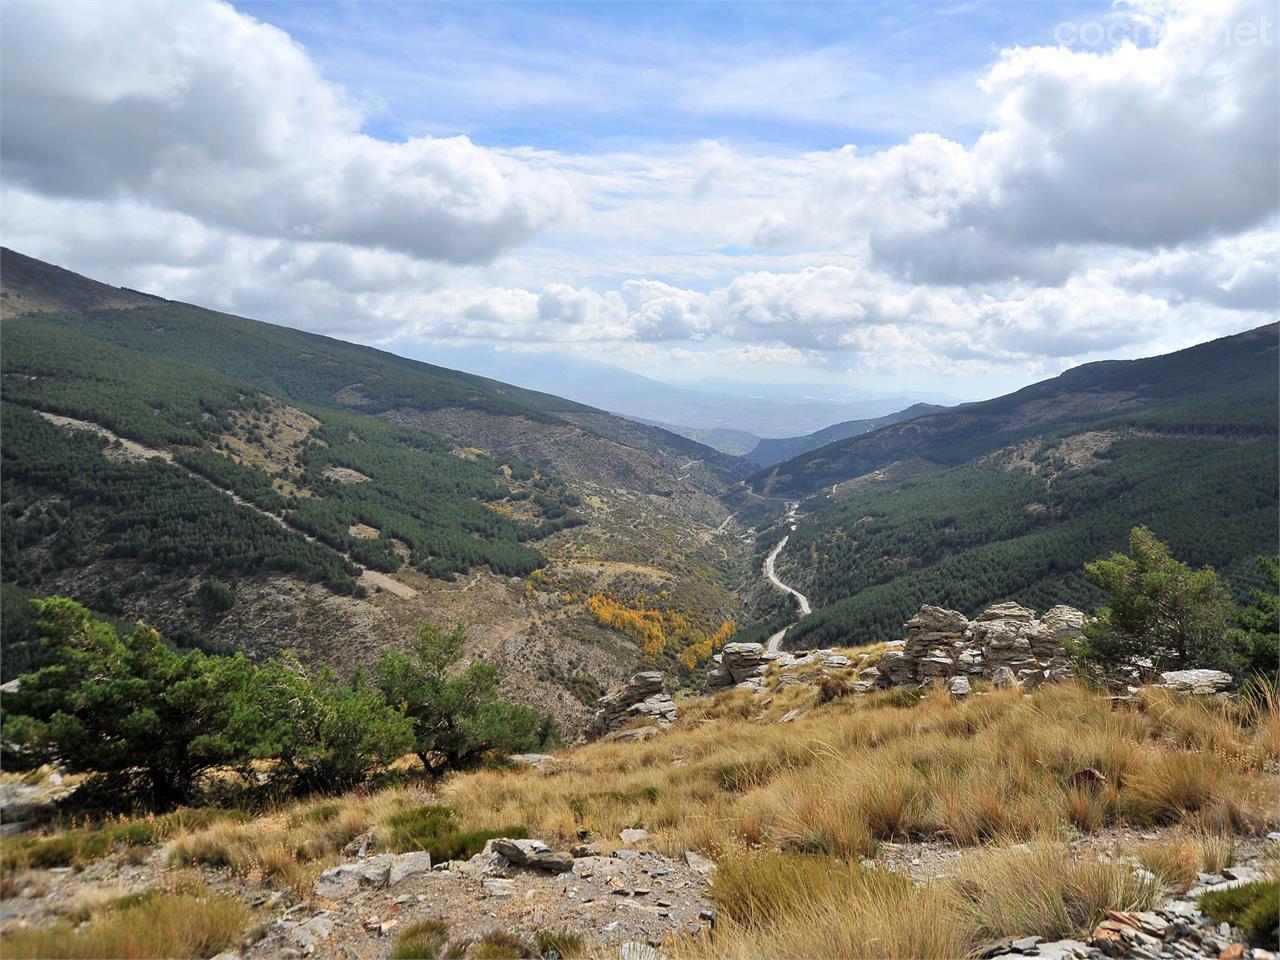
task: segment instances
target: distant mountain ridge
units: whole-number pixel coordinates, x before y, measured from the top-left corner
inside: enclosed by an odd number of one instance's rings
[[[810,432],[840,421],[884,416],[909,405],[920,396],[895,397],[849,391],[847,395],[836,394],[838,387],[798,386],[771,384],[749,385],[733,381],[662,381],[584,357],[537,352],[500,351],[481,347],[463,348],[407,344],[401,352],[533,389],[552,392],[632,419],[660,426],[706,443],[705,437],[719,437],[717,444],[727,452],[744,452],[738,432],[749,432],[758,437],[783,437]]]
[[[853,420],[835,424],[805,436],[775,439],[763,438],[745,456],[763,468],[837,441],[871,432],[887,426],[946,409],[939,405],[918,402],[905,409],[885,416],[861,420]]]
[[[799,646],[847,644],[895,638],[905,620],[925,602],[968,611],[1013,598],[1042,609],[1061,603],[1089,610],[1104,599],[1083,574],[1084,563],[1125,547],[1130,528],[1145,524],[1185,562],[1217,568],[1241,600],[1266,581],[1257,557],[1275,554],[1280,491],[1280,325],[1271,324],[1163,356],[1088,364],[1006,396],[952,408],[834,443],[759,471],[748,481],[759,494],[803,500],[803,517],[778,561],[781,576],[809,596],[816,609],[787,632],[787,643]]]
[[[1275,362],[1279,325],[1271,324],[1163,356],[1134,360],[1089,363],[1004,396],[985,401],[964,404],[827,445],[756,472],[747,482],[756,493],[775,496],[803,496],[895,464],[918,460],[941,467],[957,464],[1021,439],[1105,421],[1158,427],[1164,417],[1182,409],[1192,420],[1180,426],[1206,430],[1274,432]]]

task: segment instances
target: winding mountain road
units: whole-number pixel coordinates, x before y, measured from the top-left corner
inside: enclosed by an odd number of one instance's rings
[[[777,575],[775,569],[775,560],[789,541],[789,532],[776,545],[764,562],[763,571],[774,587],[795,597],[799,604],[801,617],[809,615],[812,611],[808,598],[796,589],[782,581]],[[776,652],[792,623],[768,637],[765,648],[769,652]],[[791,532],[796,529],[796,514],[798,503],[789,501],[786,517]]]

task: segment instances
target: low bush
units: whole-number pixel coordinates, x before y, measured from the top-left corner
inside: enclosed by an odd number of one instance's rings
[[[398,935],[389,960],[435,960],[440,956],[449,937],[450,927],[446,921],[435,919],[430,919],[410,924]]]
[[[527,827],[516,825],[495,829],[463,831],[459,829],[459,817],[451,808],[435,805],[426,805],[397,812],[386,820],[386,847],[393,852],[405,852],[423,850],[430,852],[434,862],[468,859],[482,850],[488,840],[502,837],[513,838],[524,838],[528,836]]]
[[[1252,946],[1275,950],[1280,949],[1280,939],[1277,935],[1280,924],[1280,884],[1276,881],[1247,883],[1231,889],[1206,893],[1199,900],[1200,908],[1216,923],[1226,922],[1240,929]]]

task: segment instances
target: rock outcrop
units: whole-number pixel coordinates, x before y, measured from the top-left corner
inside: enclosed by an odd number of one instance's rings
[[[1207,669],[1188,669],[1160,673],[1158,687],[1192,695],[1207,696],[1226,692],[1232,687],[1233,679],[1231,675],[1222,671]]]
[[[712,689],[728,687],[749,682],[763,675],[774,658],[769,656],[763,644],[737,642],[725,644],[720,653],[713,658],[713,664],[708,673],[707,686]]]
[[[707,688],[712,691],[734,686],[759,692],[763,690],[763,679],[769,667],[774,664],[781,669],[812,666],[820,670],[842,669],[851,666],[848,658],[829,649],[820,649],[801,654],[779,651],[769,651],[760,643],[729,643],[714,657],[707,675]]]
[[[408,877],[430,871],[432,867],[430,854],[425,851],[417,851],[397,855],[388,853],[340,864],[324,871],[314,884],[317,897],[340,898],[350,895],[362,886],[383,887],[396,884]]]
[[[657,726],[664,727],[675,721],[678,713],[676,705],[666,691],[662,674],[657,671],[643,671],[633,675],[622,685],[599,699],[597,712],[592,727],[592,734],[599,736],[620,729],[636,719],[651,719]]]
[[[1067,606],[1055,606],[1038,619],[1034,610],[1009,601],[989,607],[971,622],[960,612],[926,604],[905,624],[906,636],[900,649],[889,649],[878,664],[878,686],[918,685],[934,681],[950,683],[953,678],[985,677],[998,686],[1020,685],[1030,688],[1045,682],[1063,679],[1070,674],[1063,642],[1081,634],[1085,614]]]

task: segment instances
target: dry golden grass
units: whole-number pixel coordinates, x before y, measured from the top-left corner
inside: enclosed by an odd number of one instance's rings
[[[1082,933],[1105,909],[1145,907],[1158,892],[1124,865],[1077,858],[1061,840],[1118,825],[1165,828],[1166,837],[1127,851],[1166,884],[1182,888],[1198,870],[1219,870],[1232,855],[1232,836],[1275,824],[1280,713],[1275,699],[1259,694],[1227,704],[1197,702],[1153,690],[1119,707],[1080,684],[1060,684],[1024,696],[1018,691],[988,691],[960,703],[939,692],[920,697],[897,691],[819,703],[811,685],[779,686],[760,698],[740,690],[685,703],[676,728],[641,743],[596,742],[568,750],[540,769],[486,770],[452,777],[433,792],[410,787],[295,803],[244,823],[210,818],[164,824],[171,865],[222,866],[245,878],[308,893],[315,874],[338,859],[350,839],[371,831],[374,849],[387,849],[397,820],[428,804],[447,804],[461,831],[483,831],[517,823],[554,847],[570,846],[583,830],[611,842],[624,827],[647,827],[654,847],[673,856],[694,848],[721,862],[712,891],[724,916],[713,937],[677,946],[689,956],[951,957],[965,955],[985,940],[1015,933],[1056,937]],[[920,838],[990,847],[947,879],[918,886],[906,877],[858,866],[884,841]],[[1072,775],[1089,767],[1104,773],[1106,783],[1073,783]],[[776,719],[797,706],[810,712],[785,726]]]
[[[1008,935],[1038,935],[1048,939],[1082,935],[1103,918],[1107,909],[1147,909],[1158,899],[1159,887],[1136,877],[1130,867],[1073,856],[1064,844],[1047,844],[994,850],[973,861],[956,877],[919,885],[906,876],[823,857],[737,850],[726,855],[715,878],[711,894],[722,916],[714,934],[681,945],[680,952],[685,958],[820,957],[841,960],[859,958],[949,958],[967,956],[979,945]]]
[[[1177,831],[1155,840],[1146,841],[1135,846],[1130,853],[1162,883],[1178,893],[1183,893],[1194,885],[1198,872],[1217,873],[1234,862],[1235,840],[1227,835]]]
[[[241,903],[221,895],[157,894],[149,896],[125,898],[113,904],[104,904],[86,925],[78,927],[70,920],[62,920],[49,927],[37,930],[21,930],[6,936],[1,949],[5,958],[202,958],[212,956],[236,941],[251,919],[250,911]]]
[[[234,874],[272,886],[292,888],[305,893],[321,870],[340,859],[342,848],[362,833],[371,832],[376,847],[389,817],[409,807],[427,802],[427,794],[419,788],[399,788],[375,793],[351,793],[339,799],[325,799],[294,804],[244,823],[217,823],[205,828],[183,831],[167,844],[167,858],[171,864],[226,867]]]
[[[1061,844],[1040,844],[993,851],[970,862],[949,886],[952,899],[949,912],[958,917],[978,942],[1010,936],[1038,935],[1048,940],[1077,936],[1092,929],[1104,918],[1107,910],[1149,910],[1161,896],[1160,884],[1139,877],[1130,866],[1077,855]]]
[[[680,952],[687,957],[724,958],[787,957],[862,958],[953,958],[965,955],[970,947],[966,929],[945,922],[948,903],[945,893],[936,886],[917,887],[910,879],[880,870],[867,870],[830,858],[737,850],[724,856],[711,892],[720,914],[714,935],[681,945]]]
[[[521,823],[549,843],[572,843],[581,827],[609,839],[626,826],[649,828],[658,847],[673,854],[692,847],[719,849],[741,842],[840,856],[862,856],[879,840],[937,836],[965,846],[1001,838],[1049,841],[1069,827],[1086,832],[1117,824],[1178,825],[1214,833],[1250,830],[1276,819],[1274,767],[1276,704],[1260,709],[1197,703],[1151,691],[1136,705],[1114,708],[1106,698],[1075,684],[1061,684],[1026,697],[1015,691],[994,691],[958,704],[936,693],[908,707],[893,693],[842,699],[819,707],[809,687],[806,702],[768,700],[737,691],[691,705],[677,729],[639,744],[595,743],[564,753],[557,764],[540,772],[488,771],[453,778],[440,791],[441,800],[458,810],[465,824]],[[1070,775],[1091,766],[1106,774],[1105,786],[1071,786]],[[810,706],[810,714],[786,726],[769,722],[794,705]]]

